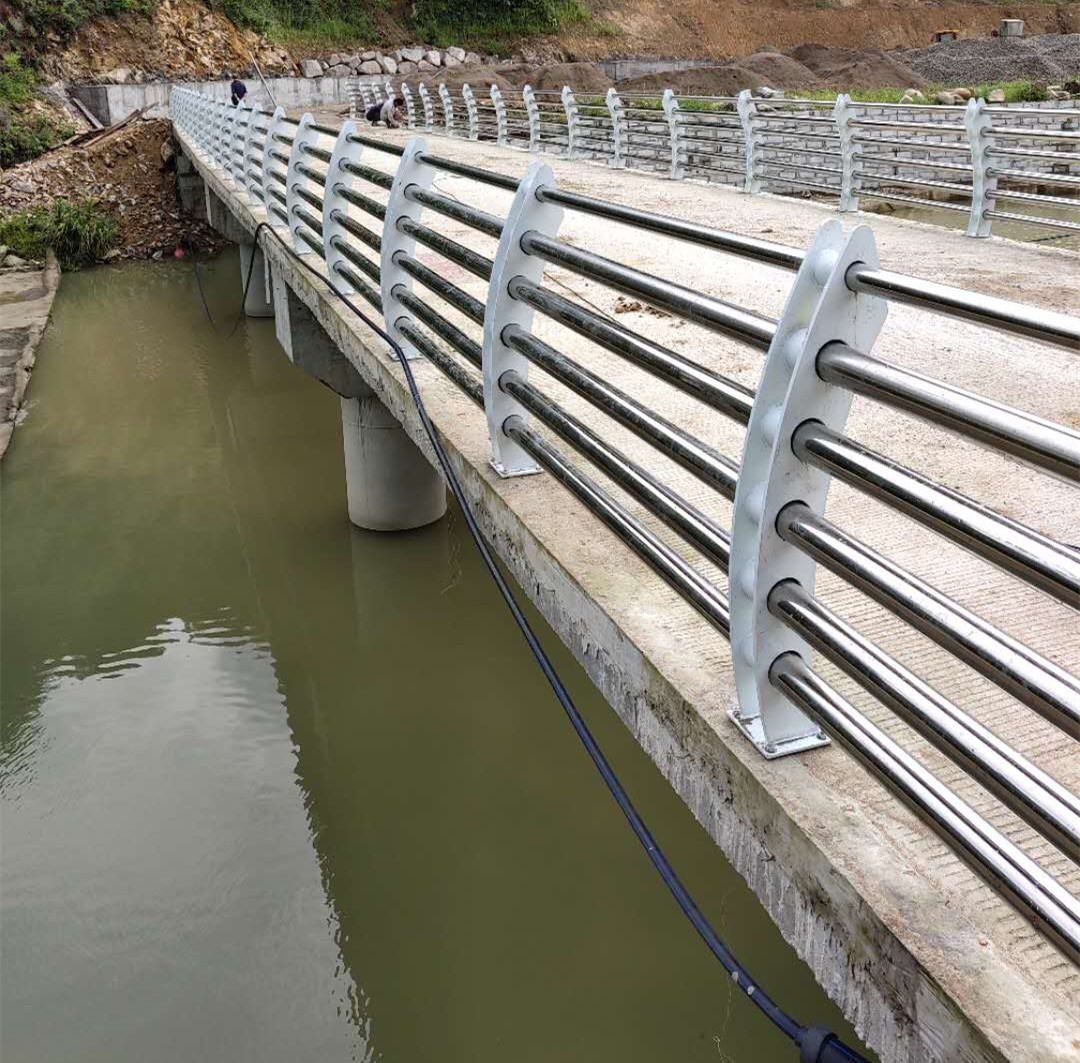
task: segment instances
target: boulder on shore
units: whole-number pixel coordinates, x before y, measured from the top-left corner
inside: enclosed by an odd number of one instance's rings
[[[322,65],[318,60],[312,59],[305,59],[300,62],[302,76],[308,78],[316,78],[322,76]]]

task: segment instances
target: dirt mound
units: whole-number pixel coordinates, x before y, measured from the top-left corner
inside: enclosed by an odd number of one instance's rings
[[[421,80],[430,88],[444,83],[453,94],[459,95],[463,85],[468,84],[475,93],[487,93],[492,85],[497,85],[502,93],[514,92],[514,84],[503,75],[501,68],[497,71],[492,66],[475,64],[443,69]]]
[[[0,215],[48,205],[55,199],[91,196],[117,220],[119,232],[116,250],[122,258],[144,258],[169,254],[189,240],[197,249],[220,248],[222,241],[213,230],[197,220],[183,215],[178,206],[171,123],[164,119],[134,121],[87,144],[60,147],[32,161],[7,169],[0,178]]]
[[[822,83],[841,88],[873,88],[886,87],[923,88],[928,83],[912,69],[897,58],[878,50],[859,51],[841,47],[810,43],[791,49],[787,55],[813,72]]]
[[[43,66],[50,75],[69,81],[121,80],[146,80],[151,77],[216,77],[224,70],[246,71],[251,68],[250,52],[265,72],[293,74],[294,66],[286,51],[267,45],[252,31],[239,29],[222,14],[195,0],[161,0],[150,17],[134,13],[94,18],[80,28],[69,47],[47,57]]]
[[[732,96],[745,89],[755,90],[765,86],[782,89],[810,88],[820,82],[812,71],[793,58],[775,52],[760,52],[748,57],[714,66],[644,75],[619,82],[619,89],[632,92],[657,91],[670,87],[683,94]]]
[[[604,93],[612,84],[596,64],[587,62],[571,62],[567,63],[538,64],[520,63],[499,65],[497,69],[500,76],[504,78],[516,89],[529,85],[535,90],[561,91],[563,85],[569,85],[575,92]]]

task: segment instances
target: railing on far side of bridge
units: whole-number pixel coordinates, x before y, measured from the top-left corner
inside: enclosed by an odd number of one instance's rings
[[[837,199],[839,211],[857,211],[862,199],[963,215],[967,236],[990,236],[995,221],[1029,224],[1064,234],[1080,233],[1080,102],[1046,107],[989,104],[976,98],[963,105],[857,103],[842,94],[834,102],[773,96],[761,99],[746,91],[735,97],[696,96],[672,91],[598,94],[525,88],[523,94],[497,93],[514,126],[507,139],[491,121],[473,138],[669,174],[672,178],[702,179],[730,184],[746,192],[800,193]],[[359,80],[349,85],[352,117],[357,117],[357,102],[368,103],[372,87]],[[417,113],[408,127],[443,132]],[[463,125],[450,135],[471,135]]]
[[[488,424],[492,463],[500,477],[548,473],[729,642],[739,702],[729,712],[738,729],[767,759],[805,751],[834,738],[1075,962],[1080,961],[1080,903],[1046,867],[1045,847],[1011,839],[959,797],[891,727],[883,727],[822,675],[822,661],[944,755],[1056,850],[1055,861],[1074,860],[1080,844],[1080,799],[959,704],[919,678],[910,666],[839,615],[815,586],[818,565],[935,645],[950,668],[997,687],[1017,713],[1033,713],[1067,745],[1080,736],[1080,680],[1047,655],[961,603],[867,542],[857,520],[841,528],[824,511],[832,480],[891,510],[895,521],[973,553],[1019,595],[1035,588],[1037,605],[1058,623],[1080,607],[1080,551],[1041,531],[1021,513],[1001,513],[849,435],[846,420],[854,396],[951,432],[964,446],[980,446],[1075,488],[1080,475],[1080,432],[893,363],[871,353],[890,302],[1080,352],[1080,319],[900,274],[881,267],[869,228],[845,236],[837,220],[823,226],[808,249],[796,249],[560,189],[547,165],[534,163],[521,180],[441,157],[417,136],[402,147],[362,133],[352,121],[340,128],[255,111],[242,123],[222,123],[219,104],[188,90],[173,90],[171,112],[187,146],[239,201],[263,207],[288,250],[309,255],[332,290],[390,312],[386,325],[412,356],[428,358],[476,405]],[[559,236],[566,214],[582,214],[794,274],[785,308],[778,320],[625,264]],[[765,356],[757,391],[545,283],[548,267],[557,267]],[[580,336],[604,358],[622,359],[744,432],[738,460],[615,385],[583,359],[571,357],[534,328],[537,316]],[[506,209],[483,211],[438,187],[444,176],[498,190]],[[582,418],[550,392],[552,383],[602,416]],[[671,463],[695,481],[694,501],[670,479]],[[229,179],[238,151],[244,155],[246,186]],[[731,507],[729,530],[703,496]],[[447,219],[469,231],[467,242],[438,228]],[[633,454],[601,426],[634,440]]]

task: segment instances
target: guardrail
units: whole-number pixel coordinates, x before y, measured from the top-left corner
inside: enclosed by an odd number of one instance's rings
[[[965,107],[909,104],[860,104],[841,94],[834,103],[802,99],[756,98],[747,90],[735,97],[692,96],[674,93],[620,93],[611,88],[605,95],[523,89],[520,104],[491,86],[491,112],[512,111],[517,121],[512,135],[491,124],[467,134],[474,139],[488,139],[512,146],[667,173],[672,179],[697,178],[732,184],[746,192],[800,192],[836,198],[840,212],[859,210],[860,198],[920,206],[967,215],[966,234],[977,237],[990,235],[995,220],[1029,224],[1080,235],[1080,106],[1044,108],[992,105],[973,98]],[[351,117],[357,119],[376,98],[377,87],[358,81],[349,86]],[[410,129],[434,130],[434,121],[411,109],[405,118]],[[463,127],[444,126],[449,135],[467,135]],[[395,91],[388,81],[380,100]],[[397,91],[413,96],[406,82]]]
[[[265,216],[299,254],[325,260],[327,283],[340,294],[370,302],[409,356],[428,358],[480,408],[488,424],[492,465],[502,477],[548,472],[730,642],[739,702],[730,717],[765,758],[779,757],[838,740],[1071,958],[1080,962],[1080,903],[1022,849],[970,807],[810,667],[817,651],[939,749],[1034,829],[1074,860],[1080,848],[1080,799],[829,609],[814,593],[816,565],[827,568],[1016,700],[1073,738],[1080,737],[1080,679],[861,541],[856,528],[840,528],[823,515],[829,483],[834,477],[1072,609],[1080,607],[1080,551],[929,478],[844,434],[847,413],[854,394],[949,430],[958,437],[1074,484],[1080,479],[1080,432],[876,358],[870,351],[892,301],[1080,352],[1080,319],[899,274],[879,266],[872,233],[862,226],[845,238],[838,220],[823,225],[809,249],[796,249],[560,189],[547,166],[534,162],[521,181],[436,155],[419,136],[401,147],[364,134],[352,120],[339,128],[228,105],[186,90],[173,90],[172,115],[190,150],[233,185],[234,194]],[[558,237],[565,212],[577,212],[795,273],[787,305],[778,321],[621,263]],[[765,354],[759,388],[755,391],[544,285],[550,263]],[[537,312],[746,428],[741,464],[714,449],[533,333]],[[535,365],[734,505],[730,531],[549,396],[529,375]],[[691,561],[663,541],[552,441],[570,446],[730,580],[727,596]],[[434,188],[440,172],[503,190],[514,197],[505,216],[495,216]],[[488,285],[483,301],[420,259],[417,244]],[[433,227],[444,216],[476,233],[468,246]],[[509,139],[526,139],[520,115],[515,129],[493,103],[495,128]],[[369,152],[391,165],[393,173],[369,164]]]

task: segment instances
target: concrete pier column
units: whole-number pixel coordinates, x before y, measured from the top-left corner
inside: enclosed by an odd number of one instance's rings
[[[264,255],[261,247],[251,242],[243,242],[239,243],[240,255],[240,267],[241,287],[247,280],[250,267],[251,277],[244,299],[244,312],[247,317],[265,318],[274,316],[272,303],[268,296]]]
[[[379,531],[406,530],[430,524],[443,516],[446,510],[446,489],[441,475],[431,466],[394,417],[374,394],[358,398],[342,398],[341,403],[348,509],[351,522],[361,528]]]

